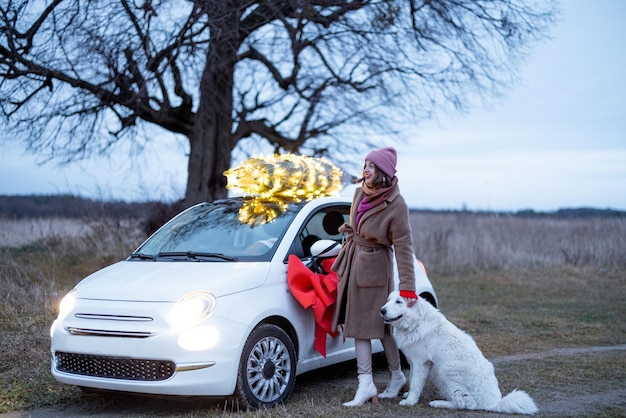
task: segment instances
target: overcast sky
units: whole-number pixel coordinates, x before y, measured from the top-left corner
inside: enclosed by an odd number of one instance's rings
[[[626,34],[622,28],[626,18],[626,0],[562,0],[563,20],[552,33],[553,39],[541,45],[527,61],[521,72],[522,81],[489,109],[479,107],[462,117],[446,119],[417,128],[409,134],[410,146],[399,146],[398,174],[402,193],[412,208],[516,211],[521,209],[548,210],[576,207],[590,207],[626,210],[626,46]],[[187,164],[182,143],[174,143],[164,136],[137,161],[129,161],[126,150],[120,148],[111,160],[99,159],[60,168],[53,164],[40,166],[16,144],[0,144],[0,195],[69,193],[89,197],[127,200],[174,199],[184,195]],[[165,156],[158,149],[168,149]]]

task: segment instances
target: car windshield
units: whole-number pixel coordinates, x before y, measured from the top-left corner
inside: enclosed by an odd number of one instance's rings
[[[268,203],[260,206],[255,202],[242,198],[233,198],[197,205],[183,212],[168,222],[131,255],[130,259],[139,261],[144,260],[168,261],[173,260],[198,261],[266,261],[270,260],[282,236],[301,206],[296,204],[290,204],[277,208],[275,204]],[[261,214],[268,212],[274,213],[270,216]],[[271,221],[263,223],[268,217]],[[259,216],[254,219],[254,214]]]

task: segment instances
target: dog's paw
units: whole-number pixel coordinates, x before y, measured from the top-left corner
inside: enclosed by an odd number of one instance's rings
[[[410,396],[410,393],[405,399],[399,402],[400,405],[405,406],[409,406],[414,405],[418,402],[418,398],[413,396]]]
[[[444,400],[436,400],[429,402],[429,406],[435,408],[457,409],[457,406],[452,402]]]

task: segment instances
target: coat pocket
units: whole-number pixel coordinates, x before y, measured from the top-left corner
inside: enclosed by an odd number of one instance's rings
[[[356,268],[356,282],[359,287],[382,287],[387,285],[390,268],[389,252],[386,249],[378,248],[360,251],[357,253],[355,266]]]

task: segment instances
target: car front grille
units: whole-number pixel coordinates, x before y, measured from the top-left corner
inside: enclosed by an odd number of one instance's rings
[[[153,335],[151,332],[133,331],[104,330],[96,329],[91,329],[72,327],[66,327],[65,330],[73,335],[90,336],[112,337],[129,338],[147,338]]]
[[[175,362],[164,360],[142,359],[136,359],[116,357],[60,352],[55,352],[55,359],[56,369],[61,372],[96,377],[127,380],[146,381],[160,381],[168,379],[174,374],[176,367]]]

